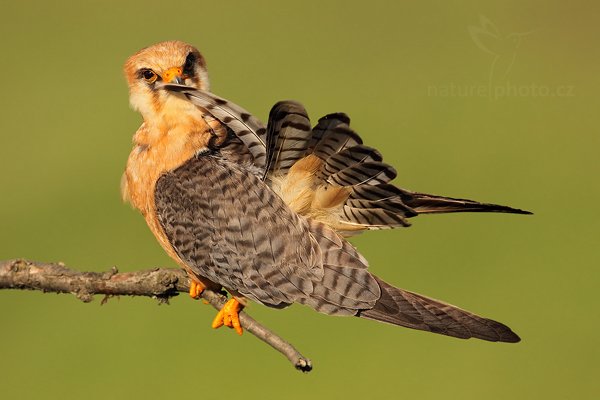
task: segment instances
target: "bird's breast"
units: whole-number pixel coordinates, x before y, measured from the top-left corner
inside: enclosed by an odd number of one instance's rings
[[[179,167],[208,145],[211,129],[206,122],[188,119],[182,123],[159,126],[143,123],[134,137],[134,146],[130,154],[122,183],[122,190],[123,198],[130,203],[143,214],[150,229],[163,247],[176,261],[180,262],[161,228],[156,216],[155,201],[155,193],[156,183],[163,174]],[[164,129],[167,125],[169,129]]]

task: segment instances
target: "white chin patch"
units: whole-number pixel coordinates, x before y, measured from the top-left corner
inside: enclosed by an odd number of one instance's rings
[[[152,99],[153,101],[152,93],[145,88],[138,88],[130,93],[129,101],[131,108],[139,112],[143,115],[153,112],[152,107]]]

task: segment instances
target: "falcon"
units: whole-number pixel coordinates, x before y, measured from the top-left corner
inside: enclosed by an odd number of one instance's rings
[[[505,206],[415,192],[390,184],[396,175],[395,169],[384,162],[380,152],[364,144],[360,136],[350,128],[350,119],[343,112],[323,116],[313,127],[303,106],[295,101],[282,101],[273,106],[266,126],[244,109],[211,93],[205,60],[196,48],[180,41],[167,41],[141,50],[126,60],[124,71],[129,87],[131,106],[142,114],[143,122],[133,137],[133,146],[122,181],[122,197],[140,211],[162,247],[191,277],[190,295],[196,299],[206,287],[226,290],[232,295],[213,321],[214,328],[224,325],[242,333],[238,315],[249,300],[274,308],[285,308],[296,302],[328,315],[354,316],[460,338],[477,338],[490,341],[519,342],[519,337],[506,326],[443,302],[393,286],[370,272],[367,260],[344,238],[364,231],[410,226],[409,219],[420,214],[458,212],[499,212],[525,214],[529,212]]]

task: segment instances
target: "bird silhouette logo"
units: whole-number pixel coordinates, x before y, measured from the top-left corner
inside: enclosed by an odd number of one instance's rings
[[[534,31],[523,32],[517,33],[503,34],[490,19],[480,14],[480,26],[469,26],[468,29],[470,35],[475,44],[483,51],[493,56],[493,58],[489,73],[489,85],[506,81],[513,66],[520,46],[524,37],[531,35]]]

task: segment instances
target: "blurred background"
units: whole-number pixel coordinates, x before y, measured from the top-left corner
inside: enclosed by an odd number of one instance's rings
[[[141,48],[162,40],[179,39],[196,45],[206,56],[214,92],[239,104],[265,120],[272,104],[284,98],[303,102],[314,120],[328,112],[343,111],[351,115],[353,127],[399,171],[396,184],[414,190],[504,204],[535,211],[535,216],[457,214],[418,217],[410,229],[369,233],[351,240],[369,260],[373,271],[398,286],[444,300],[507,324],[524,339],[517,345],[460,340],[356,319],[328,317],[297,305],[281,312],[252,304],[250,314],[289,340],[314,361],[315,370],[306,376],[296,371],[281,356],[251,336],[209,328],[216,311],[181,295],[166,306],[146,298],[121,298],[84,304],[72,296],[12,291],[0,291],[0,389],[2,398],[53,398],[121,399],[231,395],[241,398],[351,398],[586,399],[599,398],[598,287],[599,115],[599,7],[582,2],[542,1],[442,2],[326,1],[286,2],[198,1],[182,2],[59,1],[3,1],[0,17],[0,49],[3,80],[0,101],[0,260],[20,257],[49,262],[61,261],[78,270],[104,271],[115,265],[122,271],[174,265],[158,245],[139,214],[120,201],[119,182],[140,116],[129,109],[127,89],[121,69],[126,58]]]

